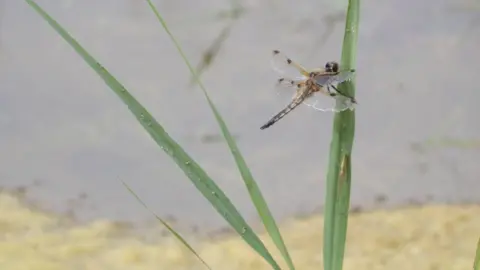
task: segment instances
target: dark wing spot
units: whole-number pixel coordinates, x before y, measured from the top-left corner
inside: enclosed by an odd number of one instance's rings
[[[301,86],[301,84],[297,84],[297,87],[300,88]],[[293,83],[293,82],[292,81],[292,83]]]
[[[292,63],[292,60],[288,58],[287,59],[287,63],[290,64]]]
[[[279,54],[280,53],[279,50],[273,50],[274,55],[275,54]]]
[[[281,79],[278,79],[279,84],[280,83],[284,81],[284,78],[279,78]]]
[[[292,86],[293,86],[295,82],[292,80],[290,82]]]

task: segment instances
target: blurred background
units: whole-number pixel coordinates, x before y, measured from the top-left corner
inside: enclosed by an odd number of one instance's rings
[[[211,234],[222,230],[226,224],[169,158],[160,150],[116,96],[67,44],[24,1],[0,0],[0,162],[0,185],[6,193],[15,193],[18,200],[9,197],[0,203],[7,221],[17,220],[24,226],[43,223],[35,215],[23,223],[20,213],[40,210],[52,217],[67,217],[82,226],[106,221],[137,227],[155,220],[127,191],[120,181],[126,181],[155,212],[175,223],[180,230]],[[479,202],[480,123],[478,119],[480,94],[476,80],[480,64],[478,49],[480,38],[480,5],[478,1],[429,0],[416,2],[363,0],[361,12],[357,65],[357,87],[356,132],[353,157],[352,210],[394,209],[413,205],[474,204]],[[154,2],[190,59],[197,67],[211,97],[227,123],[275,216],[280,222],[321,212],[324,200],[324,188],[333,116],[304,107],[298,109],[266,131],[258,128],[284,107],[285,103],[275,97],[274,84],[277,76],[270,66],[271,50],[278,49],[308,68],[323,66],[326,61],[340,60],[347,1],[229,0],[158,0]],[[257,223],[256,213],[210,109],[200,89],[193,84],[187,68],[144,0],[63,1],[37,0],[39,4],[63,26],[127,88],[222,188],[248,220]],[[76,262],[74,269],[108,269],[108,263],[97,267]],[[28,208],[13,208],[27,203]]]

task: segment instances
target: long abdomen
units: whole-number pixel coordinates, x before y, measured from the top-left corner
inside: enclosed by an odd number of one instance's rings
[[[303,102],[306,96],[307,95],[301,95],[301,96],[295,99],[284,109],[270,119],[267,123],[263,125],[260,129],[265,129],[271,126],[281,119],[298,106]]]

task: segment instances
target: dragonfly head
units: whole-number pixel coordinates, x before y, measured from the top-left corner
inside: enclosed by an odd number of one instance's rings
[[[331,61],[329,62],[327,62],[325,66],[325,70],[328,72],[338,72],[339,68],[339,64],[337,62]]]

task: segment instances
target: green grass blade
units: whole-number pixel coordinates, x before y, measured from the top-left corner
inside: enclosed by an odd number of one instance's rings
[[[210,203],[248,244],[256,251],[275,269],[281,269],[278,265],[259,238],[253,231],[224,193],[197,163],[167,134],[163,128],[137,100],[100,64],[74,39],[52,18],[32,0],[24,0],[53,27],[75,50],[119,97],[127,105],[129,109],[139,122],[164,152],[174,160],[196,187]]]
[[[138,202],[144,206],[146,210],[150,212],[163,226],[167,228],[167,230],[171,232],[174,236],[176,238],[196,256],[207,268],[211,270],[211,268],[201,257],[185,239],[178,233],[165,221],[148,207],[140,197],[123,181],[122,182],[123,184],[130,193],[136,198]]]
[[[477,244],[476,255],[475,254],[474,265],[474,270],[480,270],[480,238]]]
[[[325,208],[324,233],[324,270],[341,270],[343,267],[343,260],[345,248],[347,227],[348,223],[348,213],[350,201],[351,175],[351,155],[355,129],[355,111],[348,110],[335,114],[332,138],[330,147],[329,164],[327,178],[327,184]],[[356,56],[358,33],[359,14],[360,0],[349,0],[343,45],[341,65],[345,68],[355,68],[356,64]],[[355,96],[355,79],[339,84],[339,89],[344,92],[353,97]]]
[[[210,98],[206,89],[200,79],[198,74],[188,60],[180,45],[170,31],[165,21],[151,1],[147,0],[150,7],[176,47],[179,53],[189,69],[192,76],[202,90],[215,117],[220,127],[222,133],[225,138],[233,156],[244,181],[251,198],[264,225],[272,240],[279,250],[291,270],[295,269],[291,258],[285,245],[275,221],[260,190],[253,177],[249,169],[223,119]]]

